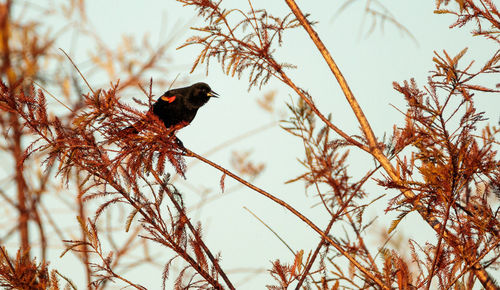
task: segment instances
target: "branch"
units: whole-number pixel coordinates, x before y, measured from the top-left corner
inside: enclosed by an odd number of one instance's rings
[[[329,52],[300,9],[297,5],[294,0],[285,0],[288,5],[315,44],[332,71],[340,86],[344,94],[359,122],[368,143],[370,152],[380,163],[391,179],[397,184],[402,184],[402,180],[386,156],[382,152],[377,143],[376,138],[370,126],[366,117],[351,91],[346,81]],[[415,195],[411,190],[402,190],[403,194],[409,199],[413,200],[412,203],[420,214],[431,226],[438,233],[443,232],[443,236],[447,242],[455,248],[458,248],[458,252],[463,253],[463,246],[457,243],[458,239],[443,227],[437,219],[429,215],[425,207],[418,199],[414,199]],[[495,284],[487,272],[478,262],[474,262],[473,267],[473,271],[486,289],[497,289]],[[461,257],[469,264],[472,260],[465,255]]]
[[[381,280],[376,277],[340,246],[331,238],[311,221],[287,203],[264,190],[248,182],[230,171],[215,163],[197,154],[186,148],[185,151],[186,156],[193,157],[213,167],[234,179],[244,185],[259,193],[285,208],[293,214],[303,221],[315,231],[351,262],[356,267],[380,287],[383,289],[389,289]]]
[[[181,215],[185,218],[186,222],[196,241],[198,242],[205,252],[218,272],[226,283],[229,288],[233,290],[235,289],[231,282],[225,273],[220,266],[217,260],[210,251],[201,238],[199,231],[196,230],[185,213],[185,211],[179,204],[172,195],[170,191],[165,186],[158,174],[155,170],[150,170],[158,183],[167,193],[171,201],[174,205],[179,213]]]

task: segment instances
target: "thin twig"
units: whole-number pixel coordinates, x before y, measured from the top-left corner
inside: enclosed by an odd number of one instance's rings
[[[338,82],[360,125],[367,140],[369,147],[369,151],[380,163],[393,181],[397,184],[401,184],[402,180],[388,159],[383,153],[378,145],[375,135],[367,119],[349,87],[345,79],[326,47],[321,40],[318,35],[295,2],[294,0],[285,0],[288,5],[315,44],[330,68]],[[457,243],[458,239],[446,229],[443,229],[443,225],[434,217],[428,214],[425,207],[420,200],[414,199],[415,195],[411,190],[402,190],[402,193],[409,199],[413,200],[413,204],[419,213],[436,232],[443,232],[443,236],[450,245],[457,248],[459,253],[462,246]],[[497,288],[489,275],[478,262],[473,269],[474,272],[486,289],[495,289]],[[465,261],[470,262],[469,258],[462,256]]]
[[[157,172],[153,168],[151,171],[159,185],[161,185],[167,194],[179,213],[184,217],[187,225],[195,238],[197,242],[203,249],[209,258],[219,274],[221,275],[223,279],[226,283],[229,288],[234,290],[235,289],[231,282],[209,249],[203,241],[199,233],[194,227],[191,223],[189,219],[186,215],[184,210],[179,204],[168,189],[164,185]]]
[[[185,147],[185,152],[186,156],[194,157],[226,174],[244,185],[250,188],[266,197],[285,208],[304,222],[320,235],[344,256],[356,267],[361,271],[375,283],[384,289],[389,289],[381,280],[376,277],[369,271],[364,267],[346,251],[311,221],[306,217],[299,212],[294,208],[282,200],[276,197],[264,190],[248,182],[242,178],[228,170],[217,164],[197,154],[186,148]]]

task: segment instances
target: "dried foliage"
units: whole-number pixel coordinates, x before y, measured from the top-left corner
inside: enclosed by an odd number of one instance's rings
[[[20,247],[29,257],[30,239],[30,234],[28,230],[28,225],[30,220],[34,221],[43,247],[41,256],[45,258],[45,250],[47,239],[44,225],[42,225],[38,208],[42,195],[50,186],[47,182],[52,169],[48,168],[46,174],[40,174],[39,167],[34,161],[24,173],[18,166],[21,162],[24,148],[23,140],[27,140],[23,128],[14,111],[8,110],[8,105],[0,102],[0,133],[2,138],[6,140],[5,147],[2,143],[1,151],[8,154],[1,159],[9,160],[9,155],[15,167],[9,173],[8,179],[15,181],[14,190],[16,194],[8,195],[9,185],[2,188],[2,199],[8,200],[7,204],[19,214],[18,225],[5,232],[13,233],[18,232],[20,236]],[[41,22],[35,21],[29,21],[23,22],[23,14],[19,15],[17,19],[13,19],[11,11],[13,5],[11,0],[0,4],[0,74],[2,81],[8,84],[10,92],[22,90],[30,80],[44,81],[44,77],[39,73],[43,58],[49,59],[54,57],[49,51],[55,39],[51,35],[41,34],[36,29]],[[29,175],[37,176],[36,181],[25,178]],[[1,238],[7,240],[11,234],[7,234]]]
[[[49,40],[41,46],[31,32],[31,50],[20,53],[31,57],[13,58],[14,50],[10,50],[9,2],[0,5],[0,25],[2,41],[0,96],[1,123],[6,139],[12,140],[19,196],[16,202],[6,198],[20,213],[21,249],[15,259],[10,258],[3,247],[0,263],[0,284],[6,288],[58,289],[58,274],[71,286],[71,282],[53,270],[50,274],[45,261],[39,264],[29,257],[28,220],[38,220],[37,200],[28,194],[24,173],[29,162],[40,156],[48,177],[52,169],[67,185],[77,182],[79,237],[65,240],[66,252],[80,256],[86,269],[88,288],[104,288],[109,282],[119,282],[137,289],[145,288],[121,275],[119,261],[130,248],[108,250],[98,223],[113,209],[121,206],[129,212],[123,224],[125,231],[131,231],[132,241],[137,236],[172,251],[173,255],[164,264],[162,275],[164,290],[168,281],[174,281],[174,289],[236,289],[220,265],[221,256],[212,254],[203,241],[202,224],[193,224],[187,215],[182,196],[167,173],[171,168],[183,177],[187,174],[183,156],[195,157],[222,172],[221,190],[228,175],[291,212],[318,234],[318,243],[305,257],[303,249],[293,253],[293,263],[272,262],[269,272],[275,283],[267,288],[368,289],[473,288],[479,285],[487,289],[498,289],[490,272],[499,268],[500,163],[497,157],[499,128],[485,123],[484,113],[477,110],[474,101],[480,93],[499,93],[498,87],[482,84],[480,75],[498,75],[500,58],[498,50],[477,70],[472,63],[463,65],[466,48],[452,58],[446,51],[434,57],[435,68],[422,90],[414,80],[394,84],[395,90],[402,95],[407,105],[406,110],[400,109],[405,122],[403,127],[394,127],[389,143],[378,141],[346,81],[309,21],[293,0],[286,0],[292,13],[279,17],[272,16],[265,10],[254,9],[250,0],[248,10],[222,8],[222,1],[198,0],[178,0],[184,5],[194,7],[207,25],[194,29],[203,35],[190,38],[182,47],[195,44],[202,46],[193,68],[212,59],[219,61],[227,74],[240,77],[247,71],[250,86],[261,86],[274,76],[293,89],[300,98],[288,106],[291,117],[281,125],[286,131],[300,139],[304,147],[304,156],[300,161],[305,171],[288,182],[302,181],[317,199],[316,207],[326,213],[328,225],[321,229],[290,205],[228,170],[185,148],[175,136],[176,127],[167,129],[150,111],[153,100],[151,79],[148,88],[141,88],[144,95],[128,105],[121,99],[123,89],[143,79],[144,72],[161,68],[155,64],[165,47],[151,50],[150,60],[134,69],[135,59],[129,59],[125,53],[94,55],[93,62],[113,77],[116,70],[125,71],[126,82],[112,82],[109,88],[95,90],[88,84],[88,92],[71,105],[69,114],[56,116],[48,109],[47,92],[36,90],[28,79],[39,75],[38,58],[51,45]],[[274,59],[275,51],[284,41],[284,32],[297,27],[305,29],[331,69],[359,122],[359,135],[348,136],[314,105],[313,97],[289,78],[284,70],[294,66]],[[454,26],[461,27],[472,21],[478,26],[474,33],[498,42],[498,11],[491,1],[457,0],[458,10],[443,10],[451,1],[437,1],[437,13],[451,13],[458,17]],[[410,213],[415,213],[434,230],[436,240],[423,242],[408,239],[409,254],[391,245],[393,234]],[[397,214],[397,218],[384,230],[385,240],[375,246],[366,239],[379,230],[368,214],[374,203],[384,200],[385,194],[369,192],[365,184],[374,178],[389,197],[385,212]],[[371,156],[374,165],[358,178],[350,175],[348,167],[353,149]],[[264,167],[249,160],[249,153],[233,155],[233,162],[239,174],[252,178],[261,173]],[[84,5],[74,2],[71,11],[79,10],[84,20]],[[92,202],[98,206],[88,218],[85,206]],[[25,135],[30,137],[29,146],[24,148],[20,138]],[[181,269],[172,277],[173,263],[181,263]],[[15,64],[13,59],[26,61],[32,58],[37,61]],[[263,102],[269,104],[275,95],[270,94]]]
[[[254,178],[260,174],[264,170],[265,166],[263,163],[256,164],[249,159],[251,152],[242,152],[244,153],[237,152],[233,152],[232,158],[231,162],[238,174],[243,175],[250,176],[248,177]]]
[[[113,279],[121,280],[130,286],[139,289],[146,289],[145,287],[135,284],[123,277],[117,274],[113,270],[113,264],[115,258],[112,252],[105,254],[103,250],[96,224],[89,220],[86,224],[83,220],[79,220],[82,229],[86,239],[82,241],[65,240],[68,245],[67,249],[60,255],[62,256],[69,251],[82,252],[84,251],[89,254],[98,258],[99,262],[88,261],[88,265],[92,270],[92,275],[95,279],[92,281],[91,285],[97,289],[109,280],[113,281]]]
[[[424,277],[435,275],[439,277],[439,286],[446,288],[451,287],[467,270],[470,265],[462,264],[464,259],[472,261],[484,256],[483,265],[498,267],[498,236],[500,228],[499,218],[500,204],[489,202],[500,196],[500,162],[496,153],[499,128],[482,125],[486,120],[481,112],[477,112],[473,101],[475,91],[488,92],[499,92],[493,88],[488,88],[472,83],[479,74],[497,72],[500,59],[496,53],[478,72],[471,73],[470,65],[461,70],[459,62],[467,50],[464,50],[451,59],[445,51],[444,56],[436,55],[434,59],[436,70],[423,91],[419,90],[415,81],[394,84],[395,89],[403,94],[408,107],[405,127],[395,131],[395,149],[410,145],[415,150],[409,158],[402,159],[398,156],[398,169],[404,180],[404,185],[395,185],[391,182],[380,182],[385,186],[405,189],[416,193],[415,198],[425,206],[430,214],[446,226],[447,233],[453,235],[457,240],[435,245],[426,245],[427,250],[436,253],[434,259],[427,258],[425,271],[421,272],[419,276]],[[402,194],[392,199],[386,211],[396,210],[401,212],[399,218],[393,222],[394,228],[413,208],[413,203]],[[430,280],[422,279],[417,285],[424,285]]]
[[[249,0],[249,7],[250,11],[246,13],[238,8],[224,9],[221,6],[222,1],[218,2],[207,0],[180,0],[184,5],[191,6],[198,10],[198,15],[203,18],[208,25],[195,29],[205,35],[189,38],[182,47],[190,45],[200,44],[203,48],[193,65],[192,71],[200,64],[206,62],[208,68],[210,58],[216,58],[221,64],[223,69],[227,74],[241,76],[246,69],[249,73],[249,88],[255,85],[262,87],[271,77],[276,75],[284,68],[291,68],[295,66],[285,63],[278,63],[272,56],[276,49],[275,46],[281,46],[283,33],[290,29],[297,28],[299,24],[291,13],[281,18],[270,15],[266,10],[254,10]]]
[[[450,14],[454,15],[458,18],[455,23],[450,26],[453,27],[462,27],[468,23],[472,22],[476,27],[472,32],[473,35],[478,36],[482,36],[492,40],[500,44],[500,13],[498,9],[495,5],[492,0],[456,0],[452,1],[448,0],[436,0],[437,3],[435,13],[444,14]],[[455,2],[458,7],[458,11],[451,9],[442,8],[450,5],[450,2]]]
[[[498,74],[498,51],[478,70],[472,73],[472,64],[463,67],[460,62],[466,50],[451,58],[446,52],[433,58],[437,67],[424,91],[419,90],[414,81],[393,85],[403,95],[408,104],[405,128],[394,128],[393,136],[388,144],[378,142],[341,73],[311,25],[293,0],[285,0],[298,20],[291,19],[289,23],[299,23],[309,33],[339,82],[360,123],[361,136],[347,136],[315,107],[311,96],[294,84],[276,62],[272,51],[260,49],[253,37],[266,34],[265,26],[258,24],[256,13],[250,3],[251,11],[246,14],[237,9],[221,9],[222,2],[202,1],[179,1],[196,7],[209,25],[195,29],[204,32],[206,36],[189,39],[185,45],[199,44],[203,47],[194,67],[215,57],[223,66],[227,74],[242,73],[247,67],[250,74],[250,86],[259,85],[253,77],[255,68],[269,72],[294,89],[300,97],[297,105],[288,105],[293,117],[282,126],[304,142],[305,157],[301,162],[307,171],[289,182],[301,180],[316,191],[322,205],[331,216],[331,222],[307,266],[308,272],[316,258],[319,266],[319,277],[299,280],[297,289],[304,283],[313,283],[323,289],[339,287],[340,280],[347,287],[364,288],[376,285],[381,288],[397,287],[401,289],[431,287],[433,277],[437,277],[437,283],[444,288],[467,284],[471,286],[478,281],[486,288],[493,289],[497,287],[485,269],[498,266],[498,205],[493,209],[490,201],[499,190],[499,163],[496,154],[498,128],[485,125],[483,114],[474,107],[475,92],[498,93],[497,89],[474,83],[479,75]],[[436,231],[437,244],[428,244],[421,253],[416,251],[423,248],[414,241],[410,241],[413,261],[408,261],[397,252],[383,247],[374,255],[363,241],[372,221],[364,221],[365,211],[380,194],[367,201],[368,193],[364,192],[363,185],[372,175],[382,169],[387,173],[378,181],[381,186],[398,190],[400,194],[391,198],[386,211],[399,211],[399,216],[387,230],[392,232],[410,212],[415,211]],[[478,5],[470,1],[459,1],[459,12],[439,10],[441,5],[447,5],[449,1],[437,1],[437,13],[453,13],[458,16],[457,27],[473,20],[479,28],[474,32],[495,40],[498,13],[491,1],[480,1]],[[352,145],[372,154],[377,165],[360,180],[353,182],[347,173],[348,149]],[[276,261],[273,265],[272,274],[279,283],[278,289],[288,288],[292,280],[290,268]],[[331,224],[341,222],[350,226],[344,237],[327,239]],[[236,39],[234,31],[239,27],[228,23],[251,23],[253,34]],[[337,260],[341,256],[350,260],[347,272]],[[420,272],[412,274],[410,262],[419,265]],[[339,134],[341,139],[331,137],[332,130]],[[240,58],[246,61],[245,66],[238,66]],[[484,30],[487,23],[494,30]],[[322,121],[322,125],[316,125],[317,117]],[[329,246],[339,251],[330,253]],[[236,21],[232,11],[238,12]],[[380,254],[382,263],[376,261]],[[389,162],[395,159],[395,167]]]
[[[31,289],[35,290],[50,289],[59,289],[60,285],[57,277],[61,275],[55,270],[49,272],[48,265],[44,262],[37,264],[36,259],[30,260],[28,253],[18,251],[15,259],[10,258],[4,247],[0,247],[0,286],[4,289]],[[64,277],[60,276],[67,281],[66,288],[76,289],[72,283]]]
[[[45,236],[46,226],[57,233],[59,241],[72,236],[67,242],[67,249],[80,258],[85,270],[89,289],[102,289],[111,281],[119,281],[136,288],[142,288],[119,274],[128,267],[122,263],[141,237],[173,249],[176,255],[187,261],[185,268],[177,284],[180,289],[188,285],[221,288],[218,278],[225,275],[217,264],[219,258],[211,254],[201,239],[201,226],[193,226],[185,215],[182,197],[169,181],[167,161],[182,176],[185,170],[184,152],[172,129],[168,130],[148,109],[152,102],[152,81],[148,92],[141,88],[145,95],[131,106],[122,103],[118,94],[126,88],[137,87],[137,82],[143,80],[145,73],[164,68],[159,61],[169,45],[168,41],[157,48],[147,45],[141,47],[142,58],[137,54],[139,50],[130,46],[124,46],[118,51],[108,48],[96,35],[92,35],[105,53],[106,60],[93,58],[91,62],[114,78],[112,64],[117,66],[124,81],[113,84],[106,90],[94,90],[89,86],[90,93],[81,95],[82,88],[74,76],[54,74],[41,70],[39,63],[63,60],[69,64],[73,63],[66,53],[53,55],[47,52],[53,51],[54,35],[41,35],[37,32],[41,24],[37,22],[23,23],[24,19],[12,17],[13,0],[0,4],[1,43],[0,124],[2,135],[10,144],[1,148],[14,156],[13,178],[17,186],[17,196],[9,197],[6,191],[0,190],[2,199],[19,212],[19,222],[13,222],[16,226],[6,234],[2,233],[2,244],[18,231],[21,237],[19,261],[27,265],[17,271],[39,285],[21,287],[20,277],[10,275],[10,268],[3,267],[0,274],[10,278],[5,285],[25,289],[57,289],[55,274],[49,274],[45,264],[45,251],[50,240]],[[43,196],[54,179],[54,172],[69,188],[76,183],[77,191],[68,203],[79,221],[81,234],[62,231],[59,220],[43,207]],[[107,235],[99,235],[101,227],[96,224],[104,219],[110,223],[105,214],[114,209],[120,209],[119,205],[129,205],[130,213],[124,226],[131,234],[124,243],[113,241],[109,225]],[[41,237],[42,265],[29,261],[31,243],[36,243],[27,231],[30,222],[38,227]],[[78,7],[82,22],[78,29],[86,30],[84,3],[76,1],[62,7],[70,14]],[[57,86],[56,97],[44,88],[36,90],[33,85],[49,84]],[[70,111],[53,114],[54,98]],[[134,264],[151,263],[156,257],[145,256]],[[91,219],[87,218],[87,207],[97,205]],[[60,96],[76,95],[76,99],[64,99]],[[38,281],[32,275],[37,275],[45,279]],[[145,59],[144,48],[150,53]],[[165,201],[170,199],[170,207],[165,205]],[[28,175],[41,178],[27,179]],[[136,54],[127,53],[135,50]]]
[[[104,211],[118,204],[128,204],[131,209],[126,225],[127,230],[137,216],[146,233],[143,237],[170,248],[187,262],[195,270],[194,274],[182,271],[188,277],[189,284],[203,285],[207,282],[211,285],[219,287],[217,271],[214,267],[207,264],[208,254],[213,264],[218,262],[201,243],[201,229],[193,227],[185,216],[182,197],[178,191],[168,183],[169,175],[162,178],[167,158],[179,173],[183,175],[184,163],[182,156],[183,148],[179,147],[171,129],[165,128],[160,120],[150,113],[144,114],[139,111],[121,103],[116,95],[118,84],[106,91],[101,90],[85,96],[85,110],[75,116],[71,124],[65,125],[57,118],[49,118],[47,111],[44,93],[33,89],[29,93],[11,94],[6,86],[2,84],[0,102],[5,103],[5,110],[16,112],[25,122],[25,126],[39,137],[25,152],[24,160],[35,152],[43,152],[47,157],[44,161],[47,167],[58,164],[57,174],[68,182],[75,170],[83,177],[80,196],[83,202],[97,199],[102,200],[92,222],[87,226],[82,224],[85,239],[78,241],[70,241],[71,249],[93,254],[101,258],[102,264],[88,263],[94,268],[91,274],[99,278],[91,283],[99,285],[106,280],[119,277],[110,267],[112,254],[104,256],[97,234],[95,224]],[[166,196],[174,204],[173,208],[162,206]],[[184,284],[184,279],[179,279],[179,287]],[[83,245],[88,246],[83,250],[76,250]],[[200,274],[204,280],[195,277]]]

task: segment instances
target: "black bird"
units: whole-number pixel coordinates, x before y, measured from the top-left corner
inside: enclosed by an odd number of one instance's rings
[[[218,97],[218,94],[212,91],[210,87],[206,83],[200,82],[187,87],[179,88],[166,91],[153,105],[147,114],[147,115],[154,114],[162,121],[167,129],[173,129],[171,132],[177,144],[183,149],[183,144],[175,135],[175,131],[176,131],[190,124],[193,120],[199,108],[208,102],[211,97]],[[119,131],[125,134],[130,134],[134,135],[139,133],[144,128],[146,119]]]
[[[162,95],[152,107],[152,112],[162,120],[166,128],[175,127],[175,131],[190,124],[194,119],[199,108],[206,104],[211,97],[218,97],[218,94],[213,91],[208,84],[201,82],[186,87],[169,90]]]

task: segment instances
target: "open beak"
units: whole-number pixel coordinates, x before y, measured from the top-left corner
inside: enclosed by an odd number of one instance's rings
[[[213,97],[218,98],[219,96],[216,92],[212,91],[211,91],[207,94],[209,97]]]

